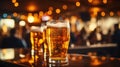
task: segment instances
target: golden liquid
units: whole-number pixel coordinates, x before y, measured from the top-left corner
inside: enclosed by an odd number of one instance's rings
[[[50,56],[49,57],[57,60],[66,58],[67,54],[68,48],[70,37],[70,33],[68,29],[69,28],[64,27],[60,28],[56,27],[48,27],[46,30],[46,39],[48,44],[49,50],[49,54]]]
[[[43,42],[44,41],[43,34],[42,32],[32,31],[31,30],[30,37],[32,45],[33,50],[34,48],[37,49],[40,47],[41,47],[41,45]]]

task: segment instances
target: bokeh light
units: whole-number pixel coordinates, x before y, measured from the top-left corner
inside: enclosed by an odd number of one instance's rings
[[[21,26],[25,26],[26,25],[25,21],[20,21],[19,24]]]

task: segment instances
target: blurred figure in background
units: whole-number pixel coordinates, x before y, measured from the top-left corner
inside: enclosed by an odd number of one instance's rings
[[[112,42],[114,43],[118,43],[116,44],[120,45],[120,33],[119,24],[115,24],[114,27],[114,32],[112,36]]]
[[[111,35],[112,37],[112,31],[110,29],[106,32],[108,33],[105,32],[105,34],[103,30],[102,35],[102,44],[105,44],[113,42],[112,41],[111,37],[112,39]]]
[[[86,35],[87,33],[84,27],[82,29],[76,37],[76,45],[82,46],[86,46],[86,42],[87,38]]]
[[[101,27],[97,27],[94,29],[95,30],[91,32],[88,38],[88,39],[90,42],[90,44],[94,44],[101,43],[102,39],[102,32],[100,28]]]
[[[0,44],[1,46],[1,42],[3,38],[8,36],[8,31],[9,31],[6,25],[4,23],[3,25],[0,29]]]
[[[70,47],[71,45],[76,43],[76,38],[74,33],[72,32],[70,32]]]
[[[25,24],[27,25],[23,27],[22,30],[22,36],[25,41],[26,41],[27,47],[28,48],[32,48],[32,45],[30,39],[30,29],[29,25]]]
[[[114,27],[114,31],[112,37],[112,43],[116,43],[117,45],[117,47],[115,51],[113,52],[116,57],[120,57],[120,33],[119,24],[115,24]]]
[[[10,30],[10,36],[3,38],[0,48],[24,48],[24,45],[21,39],[19,39],[19,32],[17,28],[14,28]]]

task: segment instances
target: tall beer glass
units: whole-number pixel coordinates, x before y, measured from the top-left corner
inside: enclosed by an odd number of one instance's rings
[[[32,25],[30,34],[30,38],[32,45],[32,54],[31,52],[34,62],[35,67],[37,64],[38,66],[37,62],[39,58],[40,59],[43,54],[43,46],[42,48],[44,40],[43,29],[41,26],[33,26]]]
[[[68,64],[68,59],[67,55],[68,49],[70,38],[70,29],[69,22],[66,22],[62,20],[53,20],[55,21],[51,21],[47,22],[46,37],[47,42],[49,50],[49,63],[52,64],[56,64],[56,65],[60,64],[61,65]]]

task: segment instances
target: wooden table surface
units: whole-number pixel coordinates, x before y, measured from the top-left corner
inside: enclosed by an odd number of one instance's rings
[[[120,65],[120,58],[111,57],[107,56],[109,57],[101,56],[90,56],[82,54],[76,54],[72,53],[70,54],[70,53],[68,54],[69,60],[69,64],[65,66],[61,66],[64,67],[119,67]],[[19,49],[15,49],[15,55],[17,55],[17,56],[14,57],[14,59],[4,60],[5,59],[0,59],[0,67],[54,67],[52,66],[46,62],[44,60],[42,55],[40,56],[39,61],[40,62],[36,62],[34,63],[33,59],[32,61],[30,56],[29,58],[29,49],[27,54],[26,51],[27,53],[27,50],[23,51],[25,50],[22,51],[25,52],[21,54],[23,54],[26,53],[25,55],[21,56],[23,55],[20,56],[21,51]],[[58,65],[58,66],[55,67],[62,67]],[[18,55],[16,54],[20,54]]]

